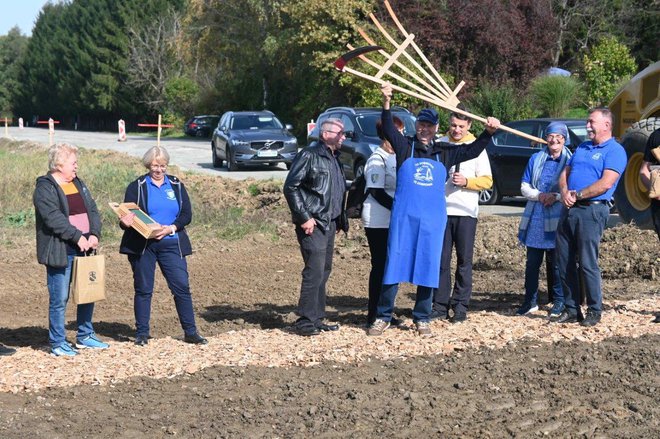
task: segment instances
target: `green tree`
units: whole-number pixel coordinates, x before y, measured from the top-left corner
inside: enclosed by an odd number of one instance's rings
[[[583,73],[587,88],[587,98],[590,106],[601,105],[607,105],[623,82],[628,81],[637,70],[637,66],[627,47],[619,42],[616,37],[603,37],[589,53],[583,56]]]
[[[13,115],[13,97],[22,86],[18,80],[20,61],[26,49],[27,45],[28,37],[22,35],[18,27],[14,27],[4,36],[0,36],[0,116],[5,117]]]

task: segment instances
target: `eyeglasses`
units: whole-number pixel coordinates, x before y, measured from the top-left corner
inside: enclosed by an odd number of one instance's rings
[[[346,132],[344,131],[333,131],[327,130],[323,132],[325,132],[341,136],[346,136]]]
[[[559,141],[564,139],[564,136],[560,134],[549,134],[546,136],[546,140],[550,141],[551,140],[557,140]]]
[[[153,164],[150,167],[150,169],[155,170],[165,170],[167,169],[167,165],[163,165]]]

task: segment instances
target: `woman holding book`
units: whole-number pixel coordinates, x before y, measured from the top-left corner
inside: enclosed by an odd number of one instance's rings
[[[130,183],[125,193],[124,202],[136,203],[141,209],[161,226],[153,238],[147,239],[131,227],[135,218],[134,212],[120,217],[120,225],[124,231],[119,253],[127,254],[133,273],[135,294],[134,299],[134,308],[136,323],[136,331],[135,344],[142,346],[147,344],[150,334],[151,301],[153,293],[155,269],[158,264],[174,297],[175,305],[184,334],[184,342],[196,344],[208,344],[207,340],[198,333],[195,321],[187,267],[186,256],[192,254],[192,247],[185,228],[192,220],[192,210],[190,200],[184,185],[178,178],[167,174],[167,167],[170,159],[169,154],[163,147],[155,146],[148,150],[142,158],[142,162],[149,172]]]

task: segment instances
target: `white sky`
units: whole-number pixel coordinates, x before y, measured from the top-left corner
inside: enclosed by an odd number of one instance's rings
[[[44,5],[50,0],[0,0],[0,35],[6,35],[11,28],[17,25],[21,30],[22,34],[27,35],[31,35],[32,29],[39,13]],[[52,3],[57,3],[57,0],[53,0]]]

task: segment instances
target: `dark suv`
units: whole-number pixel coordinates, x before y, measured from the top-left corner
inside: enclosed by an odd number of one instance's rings
[[[505,196],[520,196],[521,179],[531,156],[545,146],[505,131],[498,130],[493,136],[486,149],[490,161],[493,178],[493,189],[481,191],[480,196],[480,204],[496,204]],[[517,121],[506,123],[507,126],[544,139],[544,132],[549,123],[555,121],[565,123],[569,130],[570,142],[569,149],[573,150],[581,143],[587,139],[586,120],[574,119],[556,119],[542,118]]]
[[[184,131],[186,135],[198,137],[210,137],[221,116],[213,115],[201,115],[199,116],[194,116],[185,123],[184,127]]]
[[[382,108],[365,108],[333,107],[325,110],[317,119],[315,128],[308,134],[308,143],[319,140],[319,130],[322,123],[329,118],[336,118],[342,120],[346,137],[343,143],[339,157],[344,169],[346,180],[353,180],[364,171],[364,166],[368,158],[381,143],[376,131],[376,124],[381,116]],[[392,113],[404,122],[404,134],[408,136],[415,135],[415,118],[413,114],[401,107],[392,107]]]
[[[282,162],[289,168],[298,150],[297,139],[289,132],[294,128],[290,125],[284,126],[271,111],[245,111],[237,112],[231,111],[223,114],[213,134],[211,143],[213,167],[221,167],[223,160],[227,163],[228,171],[236,171],[241,165],[256,164],[268,164],[272,165]]]

